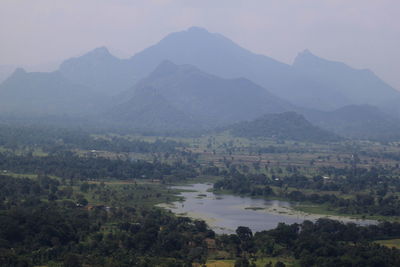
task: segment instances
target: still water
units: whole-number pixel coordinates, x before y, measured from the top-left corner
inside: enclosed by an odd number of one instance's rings
[[[233,233],[238,226],[248,226],[253,232],[275,228],[280,221],[289,224],[296,223],[300,223],[305,220],[315,220],[323,217],[327,217],[347,222],[355,222],[363,225],[376,223],[375,221],[354,219],[344,217],[309,214],[297,211],[292,208],[295,204],[284,201],[259,199],[223,194],[216,194],[207,191],[212,188],[212,184],[194,184],[192,185],[171,187],[173,188],[190,191],[179,193],[183,197],[183,201],[166,204],[161,204],[160,206],[168,209],[177,214],[183,215],[197,219],[205,220],[212,229],[218,233]]]

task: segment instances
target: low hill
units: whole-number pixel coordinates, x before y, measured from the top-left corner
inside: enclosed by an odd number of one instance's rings
[[[318,142],[337,141],[341,139],[339,136],[315,126],[305,119],[304,116],[294,112],[283,112],[285,113],[271,114],[267,114],[252,121],[241,122],[228,127],[228,129],[234,136],[250,138],[255,137],[259,137],[272,138],[286,140],[305,141]]]
[[[383,141],[396,141],[400,140],[400,120],[376,107],[369,105],[350,105],[331,112],[310,111],[304,112],[306,118],[319,127],[329,130],[343,136],[355,139],[363,139]]]

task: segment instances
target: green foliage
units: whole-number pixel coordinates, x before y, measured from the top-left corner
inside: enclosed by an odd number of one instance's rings
[[[193,261],[203,261],[207,252],[204,239],[214,237],[214,232],[210,231],[204,222],[193,221],[187,218],[176,218],[159,210],[140,207],[136,209],[129,206],[109,207],[101,205],[93,206],[89,209],[82,207],[87,204],[87,200],[79,193],[75,195],[77,202],[67,200],[68,195],[57,194],[58,200],[47,201],[49,195],[64,190],[57,180],[41,176],[37,180],[0,176],[0,266],[28,266],[44,264],[51,261],[62,262],[64,266],[79,266],[87,264],[94,264],[98,266],[183,266]],[[112,195],[114,191],[103,190],[102,194]],[[89,194],[94,189],[89,185]]]
[[[271,197],[281,197],[296,202],[307,202],[322,205],[327,205],[341,213],[354,214],[362,214],[386,216],[396,216],[400,215],[400,197],[393,192],[398,192],[400,188],[399,171],[397,167],[385,167],[381,166],[366,168],[352,167],[338,168],[331,166],[329,167],[319,167],[318,172],[322,175],[307,176],[299,173],[296,168],[286,168],[288,174],[282,175],[277,178],[263,174],[248,173],[239,168],[233,168],[232,166],[223,179],[216,182],[213,187],[217,190],[229,190],[238,194],[247,194],[252,196]],[[274,190],[271,188],[279,188],[282,190]],[[345,198],[340,196],[346,194]]]
[[[193,177],[197,175],[196,171],[190,166],[183,163],[177,162],[172,165],[159,162],[152,163],[144,161],[132,161],[118,159],[114,160],[100,157],[80,157],[71,152],[59,152],[57,153],[41,157],[29,155],[18,155],[7,153],[0,153],[0,169],[12,171],[18,173],[32,173],[52,175],[65,178],[86,180],[90,179],[113,178],[125,179],[150,178],[162,179],[164,176],[173,175],[179,177],[184,176],[188,178]]]
[[[287,225],[283,223],[279,224],[277,228],[267,231],[258,232],[247,241],[253,242],[259,257],[284,256],[289,256],[294,258],[299,262],[301,267],[326,266],[358,266],[397,266],[400,262],[400,254],[398,249],[390,249],[370,242],[380,237],[396,236],[400,235],[400,224],[396,223],[385,223],[377,225],[365,226],[358,226],[352,223],[346,224],[340,222],[327,219],[319,219],[314,223],[310,221],[305,221],[300,224]],[[232,236],[221,236],[219,241],[225,249],[229,248],[235,251],[240,248],[240,243]],[[235,266],[251,266],[246,256],[242,256],[235,262]],[[242,255],[253,255],[253,249],[244,249],[242,246]],[[273,266],[286,266],[282,261],[277,260]],[[272,248],[268,250],[264,249],[267,244]],[[265,266],[272,266],[267,262]],[[242,231],[238,228],[238,232]]]
[[[237,145],[244,139],[220,143],[214,138],[209,138],[205,144],[213,154],[193,152],[190,147],[180,148],[180,143],[159,140],[153,143],[106,135],[94,137],[84,133],[32,129],[31,136],[29,127],[20,131],[0,129],[0,141],[5,148],[0,154],[0,168],[4,175],[0,175],[0,266],[141,266],[191,266],[193,262],[201,264],[220,256],[235,262],[236,266],[253,266],[261,263],[267,266],[280,266],[296,264],[303,266],[398,266],[400,261],[400,251],[380,246],[376,241],[400,238],[400,227],[398,223],[383,223],[364,227],[327,220],[288,225],[281,223],[273,230],[254,233],[247,227],[240,226],[235,233],[230,235],[217,235],[202,221],[196,221],[154,208],[154,204],[174,200],[173,190],[166,187],[166,183],[177,181],[181,182],[200,174],[214,176],[218,181],[214,184],[215,189],[261,197],[282,197],[290,200],[320,204],[347,213],[360,214],[399,215],[400,203],[397,193],[400,189],[398,166],[377,164],[362,167],[360,163],[368,157],[395,161],[397,150],[388,145],[379,150],[360,150],[347,160],[348,167],[320,165],[317,157],[307,158],[307,162],[313,161],[312,172],[305,171],[303,167],[294,165],[286,166],[279,165],[281,157],[290,158],[295,152],[301,158],[304,151],[311,154],[325,149],[338,155],[348,153],[350,148],[345,143],[332,149],[328,145],[308,146],[266,142],[264,147],[248,140],[248,146]],[[82,149],[105,149],[114,156],[122,151],[129,152],[151,153],[145,158],[153,160],[131,160],[126,157],[104,157],[91,153],[82,153]],[[279,166],[271,166],[261,153],[272,153]],[[254,153],[257,161],[245,162],[247,153]],[[232,154],[229,159],[218,154],[222,151]],[[29,173],[29,178],[23,177],[22,173]],[[47,152],[38,155],[37,151]],[[266,261],[271,259],[271,265]]]
[[[164,140],[158,139],[153,142],[148,142],[136,139],[132,139],[116,135],[92,136],[86,131],[78,129],[72,129],[61,127],[57,127],[33,125],[16,125],[0,123],[0,145],[10,149],[37,148],[39,147],[47,152],[53,152],[69,149],[98,150],[103,150],[117,152],[127,152],[148,153],[163,152],[176,153],[178,148],[183,146],[182,144],[171,140]]]

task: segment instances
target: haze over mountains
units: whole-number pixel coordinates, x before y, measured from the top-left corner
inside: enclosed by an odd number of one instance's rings
[[[335,132],[336,134],[350,138],[356,138],[376,140],[400,140],[400,123],[398,118],[384,112],[375,106],[367,105],[349,105],[330,112],[323,112],[313,111],[304,113],[308,120],[322,128]]]
[[[343,102],[338,102],[334,105],[338,107],[342,107],[346,104],[356,104],[360,105],[367,104],[381,106],[383,106],[389,102],[393,98],[399,97],[399,91],[396,90],[377,77],[374,73],[367,69],[358,70],[350,67],[343,63],[331,61],[317,57],[307,50],[305,50],[297,56],[293,64],[293,68],[306,77],[320,84],[321,88],[331,88],[335,91],[337,95],[343,96]]]
[[[245,137],[266,137],[284,140],[309,141],[318,142],[336,141],[340,140],[340,137],[327,131],[313,125],[301,115],[294,112],[283,112],[285,113],[273,114],[268,114],[251,121],[239,122],[227,128],[234,136]]]
[[[40,116],[47,115],[56,115],[69,114],[73,115],[86,114],[95,114],[100,106],[106,103],[104,98],[91,89],[79,84],[76,84],[65,78],[60,72],[42,73],[29,73],[24,70],[19,68],[7,79],[0,85],[0,112],[12,115]]]
[[[59,70],[65,77],[74,82],[92,88],[98,92],[107,95],[114,95],[132,86],[138,78],[135,73],[129,65],[129,60],[123,60],[114,56],[104,47],[100,47],[91,51],[80,57],[68,59],[61,64]]]
[[[0,83],[1,83],[9,77],[16,69],[16,67],[12,65],[0,65]]]
[[[261,114],[281,112],[293,109],[293,106],[289,103],[276,97],[263,88],[244,78],[229,79],[225,79],[206,73],[191,65],[177,65],[169,61],[164,61],[147,77],[139,82],[132,88],[121,95],[121,98],[131,98],[128,102],[117,106],[112,110],[111,114],[114,119],[123,118],[128,121],[138,117],[137,112],[143,113],[141,109],[146,108],[149,114],[155,114],[156,110],[150,110],[149,107],[158,108],[153,106],[153,102],[158,101],[162,107],[169,106],[171,114],[168,118],[175,120],[173,115],[184,113],[188,119],[196,122],[201,126],[215,126],[224,125],[235,122],[255,118]],[[176,121],[184,122],[177,117]]]
[[[400,109],[397,101],[400,100],[400,92],[391,87],[369,70],[357,70],[342,63],[325,60],[305,51],[299,54],[292,65],[285,64],[263,55],[257,55],[237,45],[232,41],[219,34],[211,33],[201,28],[193,27],[185,31],[170,34],[158,43],[127,59],[120,59],[114,56],[104,47],[98,48],[80,57],[68,59],[62,63],[58,71],[50,73],[28,73],[19,69],[0,85],[0,111],[4,114],[32,115],[57,114],[92,116],[96,114],[101,118],[128,124],[134,127],[159,129],[166,128],[189,129],[196,128],[202,129],[255,119],[266,114],[283,112],[292,110],[304,114],[306,118],[324,128],[346,135],[343,129],[348,129],[349,117],[340,115],[343,111],[359,115],[357,124],[348,136],[355,137],[364,130],[371,118],[378,121],[381,128],[393,133],[389,136],[394,136],[398,129]],[[365,105],[376,106],[367,110],[368,117],[362,115],[365,110]]]

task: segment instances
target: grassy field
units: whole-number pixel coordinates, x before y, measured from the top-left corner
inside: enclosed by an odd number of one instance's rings
[[[233,137],[224,132],[219,134],[207,135],[199,137],[173,137],[161,138],[164,140],[171,140],[185,144],[187,150],[200,154],[199,161],[202,165],[211,162],[217,165],[225,158],[230,159],[235,163],[250,163],[259,161],[263,164],[267,164],[271,166],[285,166],[289,165],[294,166],[309,167],[313,169],[319,166],[334,165],[332,166],[342,167],[349,166],[348,161],[353,153],[351,148],[354,144],[344,142],[337,144],[344,149],[338,151],[332,148],[332,144],[324,144],[306,143],[290,141],[280,142],[276,140],[264,138],[260,138],[250,139]],[[384,146],[372,142],[364,143],[359,142],[357,146],[368,149],[375,152],[390,151],[400,151],[397,146]],[[278,148],[290,148],[289,152],[285,153],[268,153],[258,154],[256,149],[271,146]],[[155,136],[133,136],[119,136],[130,140],[137,139],[149,142],[153,142],[161,137]],[[364,166],[365,161],[370,162],[371,158],[365,156],[360,156],[362,162],[360,166]],[[387,163],[391,164],[394,162],[381,159],[381,163]],[[313,161],[313,166],[309,166],[311,161]],[[294,149],[297,152],[290,151]]]
[[[392,239],[388,240],[379,240],[375,242],[381,245],[385,246],[389,248],[395,248],[400,249],[400,239]]]
[[[234,260],[208,260],[206,264],[207,267],[234,267]]]
[[[2,171],[2,173],[0,174],[6,175],[11,177],[20,178],[26,178],[35,179],[39,176],[36,174],[25,174],[17,173],[6,171]]]
[[[180,191],[167,188],[165,185],[152,182],[148,180],[137,180],[133,181],[119,180],[114,180],[103,182],[96,181],[92,181],[88,184],[97,184],[97,189],[83,193],[79,191],[79,187],[74,188],[74,191],[82,193],[89,202],[89,205],[108,205],[113,206],[152,207],[157,204],[177,201],[180,199],[177,195]],[[112,196],[112,198],[107,198],[103,196]],[[107,192],[107,194],[102,194],[102,192]]]
[[[336,216],[353,218],[354,219],[366,219],[370,220],[383,221],[400,222],[400,218],[397,216],[380,216],[376,215],[360,214],[354,214],[342,213],[336,210],[334,210],[325,205],[308,204],[302,203],[301,205],[293,206],[294,209],[302,212],[319,215]]]

